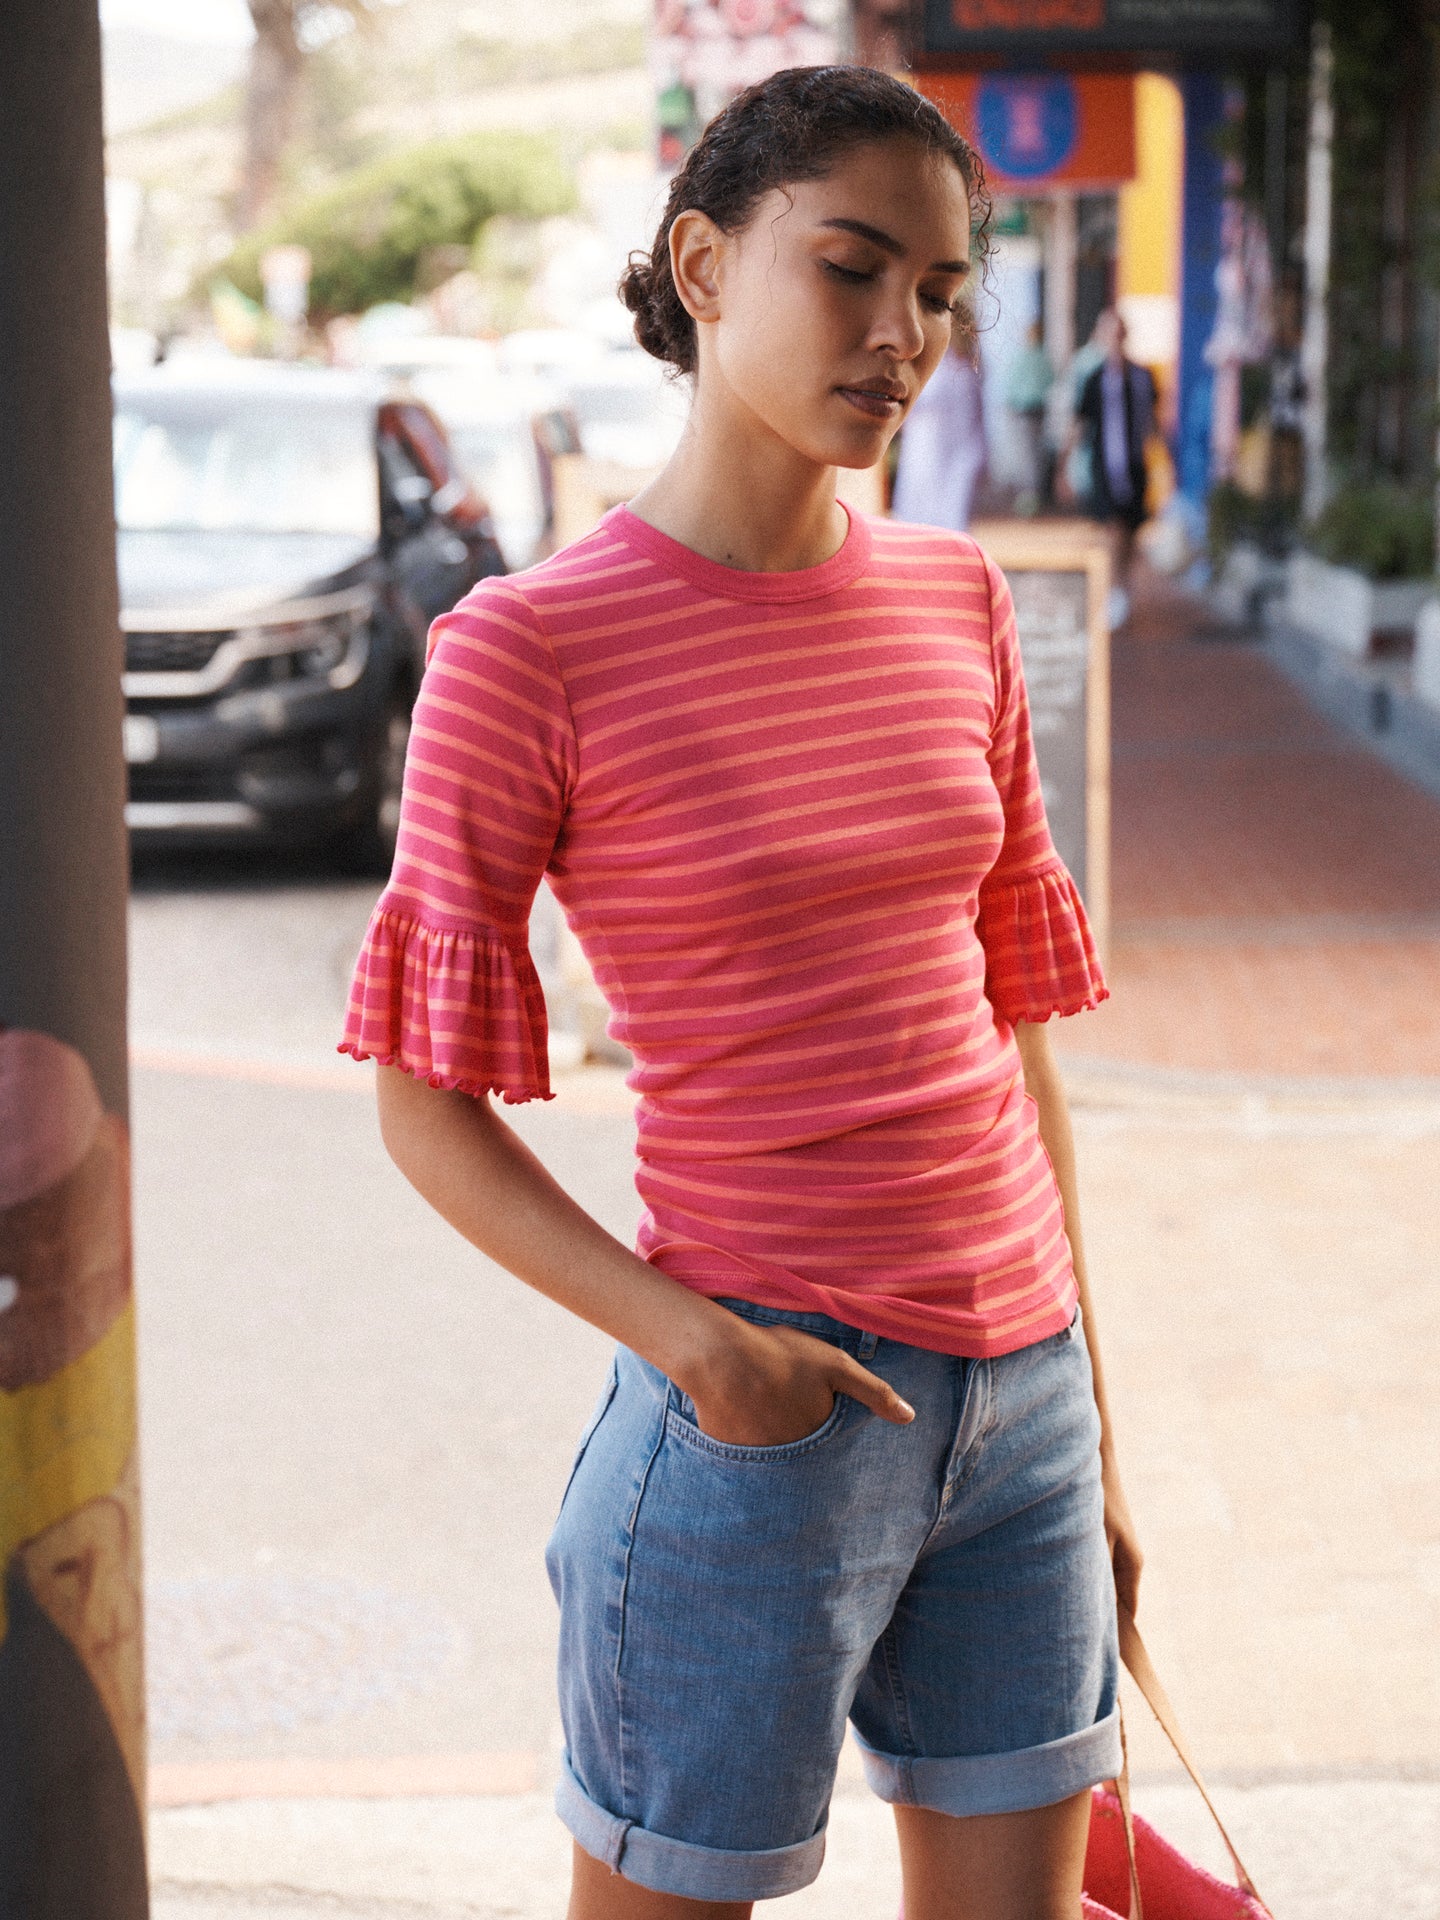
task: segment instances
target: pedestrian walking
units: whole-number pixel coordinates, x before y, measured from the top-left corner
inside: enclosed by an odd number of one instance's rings
[[[891,508],[898,518],[964,533],[969,527],[975,495],[988,461],[978,343],[973,324],[956,324],[951,346],[909,409],[900,439]]]
[[[572,546],[521,575],[484,581],[436,625],[411,739],[398,853],[358,965],[344,1050],[377,1061],[381,1127],[391,1155],[424,1197],[489,1257],[620,1343],[579,1450],[547,1553],[560,1610],[561,1816],[575,1840],[571,1920],[734,1920],[815,1878],[847,1716],[874,1789],[895,1806],[909,1919],[1071,1920],[1078,1911],[1092,1786],[1118,1769],[1116,1593],[1133,1605],[1141,1562],[1117,1472],[1080,1237],[1070,1130],[1046,1023],[1106,995],[1081,904],[1046,828],[1010,597],[1002,575],[966,536],[847,512],[834,496],[837,467],[871,468],[946,357],[984,187],[973,151],[920,95],[875,70],[835,67],[784,71],[746,91],[712,122],[675,177],[655,244],[621,283],[642,347],[695,381],[686,433],[662,475]],[[525,942],[530,903],[544,873],[592,963],[634,1067],[642,1223],[632,1252],[560,1189],[490,1103],[548,1097],[545,1006]]]
[[[1091,489],[1091,472],[1088,445],[1083,435],[1074,432],[1079,403],[1087,381],[1104,360],[1108,343],[1107,309],[1099,316],[1090,336],[1072,355],[1063,379],[1057,386],[1056,398],[1064,401],[1057,417],[1052,401],[1051,423],[1056,444],[1060,449],[1057,465],[1057,493],[1066,501],[1088,500]]]
[[[1037,513],[1046,504],[1050,492],[1045,431],[1047,406],[1054,377],[1052,365],[1043,343],[1043,327],[1038,319],[1028,325],[1025,345],[1011,362],[1004,391],[1005,404],[1015,424],[1025,472],[1015,502],[1017,511],[1028,516]]]
[[[1072,437],[1084,441],[1090,487],[1084,511],[1111,529],[1113,576],[1109,614],[1111,628],[1123,626],[1129,615],[1129,589],[1136,534],[1147,517],[1146,449],[1155,428],[1156,390],[1151,371],[1125,357],[1126,327],[1117,311],[1107,308],[1098,319],[1093,338],[1105,357],[1087,376],[1080,391]]]

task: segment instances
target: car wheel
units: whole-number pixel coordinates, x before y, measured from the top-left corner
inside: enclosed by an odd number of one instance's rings
[[[366,800],[363,818],[346,835],[342,846],[348,863],[364,873],[387,876],[393,862],[398,834],[406,753],[411,727],[411,700],[408,690],[398,683],[387,698],[380,726],[374,736],[365,784]]]

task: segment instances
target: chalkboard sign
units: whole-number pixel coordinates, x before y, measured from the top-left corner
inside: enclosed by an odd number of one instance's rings
[[[1005,573],[1014,601],[1037,759],[1052,838],[1080,890],[1102,955],[1109,943],[1109,652],[1105,608],[1109,585],[1109,550],[1095,529],[1079,521],[1046,525],[996,520],[973,528],[979,543]]]
[[[1067,61],[1080,54],[1152,56],[1187,55],[1204,62],[1232,55],[1284,56],[1300,43],[1308,10],[1303,0],[922,0],[919,59],[988,55],[1024,62]]]

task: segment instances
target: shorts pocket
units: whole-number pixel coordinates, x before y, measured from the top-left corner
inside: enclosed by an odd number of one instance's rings
[[[677,1406],[673,1397],[665,1416],[666,1434],[692,1449],[721,1460],[757,1464],[794,1460],[818,1450],[839,1433],[858,1403],[838,1392],[829,1415],[817,1429],[795,1441],[773,1446],[755,1447],[723,1442],[704,1433],[695,1422],[692,1403],[682,1395]]]
[[[591,1441],[605,1415],[613,1402],[618,1386],[618,1354],[612,1360],[607,1380],[589,1420],[581,1435],[560,1504],[562,1510]]]

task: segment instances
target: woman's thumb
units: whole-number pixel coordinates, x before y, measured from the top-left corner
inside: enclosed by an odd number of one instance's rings
[[[907,1424],[915,1418],[915,1410],[885,1381],[856,1362],[851,1362],[835,1383],[836,1389],[865,1405],[881,1417],[897,1424]]]

